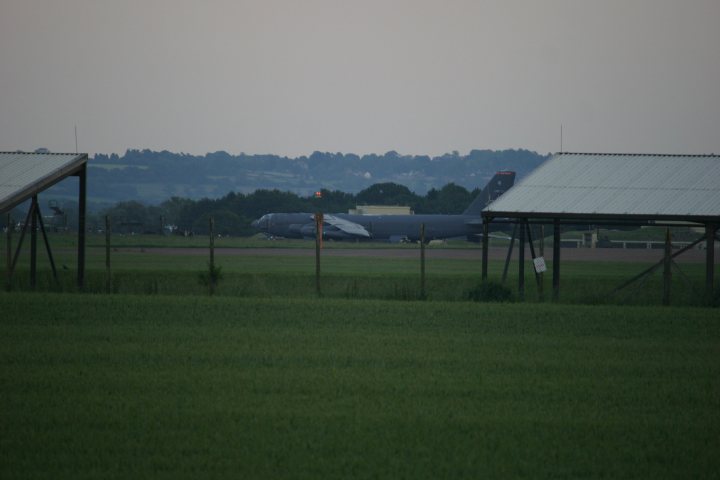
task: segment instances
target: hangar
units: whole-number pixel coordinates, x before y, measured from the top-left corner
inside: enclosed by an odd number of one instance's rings
[[[85,232],[87,169],[88,154],[84,153],[44,153],[0,152],[0,214],[8,214],[12,209],[26,200],[31,200],[31,204],[21,230],[16,251],[12,255],[10,237],[12,229],[8,228],[8,238],[6,255],[9,285],[20,253],[24,237],[28,230],[30,235],[30,284],[35,287],[37,263],[37,238],[38,230],[42,233],[53,274],[57,278],[56,269],[42,219],[38,202],[38,194],[68,177],[75,176],[79,177],[78,203],[77,284],[81,289],[84,285],[85,259]]]
[[[706,249],[706,295],[712,295],[714,285],[714,249],[720,217],[720,155],[614,154],[586,153],[557,153],[502,196],[483,210],[483,252],[482,279],[487,279],[489,225],[494,221],[508,221],[521,225],[519,239],[520,293],[524,292],[524,261],[526,236],[530,223],[553,224],[553,298],[558,299],[560,284],[560,225],[592,224],[597,225],[686,225],[704,228],[704,236],[697,243],[704,241]],[[534,258],[532,243],[530,239],[531,254]]]

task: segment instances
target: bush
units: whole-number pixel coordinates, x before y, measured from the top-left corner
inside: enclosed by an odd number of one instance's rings
[[[483,282],[466,292],[466,299],[478,302],[511,302],[514,300],[513,295],[511,290],[502,284],[491,282]]]
[[[208,261],[208,270],[199,274],[198,276],[198,280],[200,284],[208,287],[210,295],[213,295],[218,284],[223,277],[222,268],[216,265],[211,264]]]

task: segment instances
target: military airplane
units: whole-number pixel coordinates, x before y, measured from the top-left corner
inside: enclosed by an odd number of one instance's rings
[[[420,225],[425,224],[425,241],[466,236],[467,240],[476,241],[480,237],[482,229],[481,210],[514,185],[515,171],[499,171],[462,214],[458,215],[433,214],[429,215],[364,215],[335,213],[323,215],[322,238],[334,240],[370,240],[389,241],[393,243],[408,242],[417,242],[420,238]],[[315,238],[316,234],[315,217],[314,213],[269,213],[251,223],[253,227],[269,236],[291,238]]]

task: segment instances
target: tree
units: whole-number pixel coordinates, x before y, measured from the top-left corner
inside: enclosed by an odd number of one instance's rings
[[[420,203],[420,198],[406,187],[392,182],[374,184],[358,193],[356,197],[357,203],[362,204],[391,205],[405,205],[414,206]]]
[[[247,229],[249,222],[239,215],[227,209],[219,209],[206,212],[197,218],[193,224],[193,232],[197,234],[209,234],[209,217],[214,218],[214,233],[217,235],[238,235],[251,233]]]
[[[184,210],[192,207],[195,202],[190,199],[174,196],[160,204],[161,210],[167,224],[173,224],[177,225],[180,221]]]
[[[145,225],[148,221],[147,209],[144,205],[136,201],[128,201],[124,202],[119,202],[114,206],[106,210],[104,214],[110,216],[113,231],[125,233],[143,233]]]

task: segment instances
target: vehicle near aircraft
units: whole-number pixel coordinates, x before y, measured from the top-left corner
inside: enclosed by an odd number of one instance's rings
[[[458,215],[429,214],[409,215],[362,215],[338,213],[323,214],[322,238],[334,240],[376,240],[397,243],[405,241],[415,242],[420,240],[420,227],[425,224],[425,241],[458,237],[465,237],[473,242],[478,240],[482,231],[481,210],[514,185],[515,171],[498,171],[463,213]],[[270,236],[290,238],[316,238],[315,213],[268,213],[252,223],[252,227]]]

